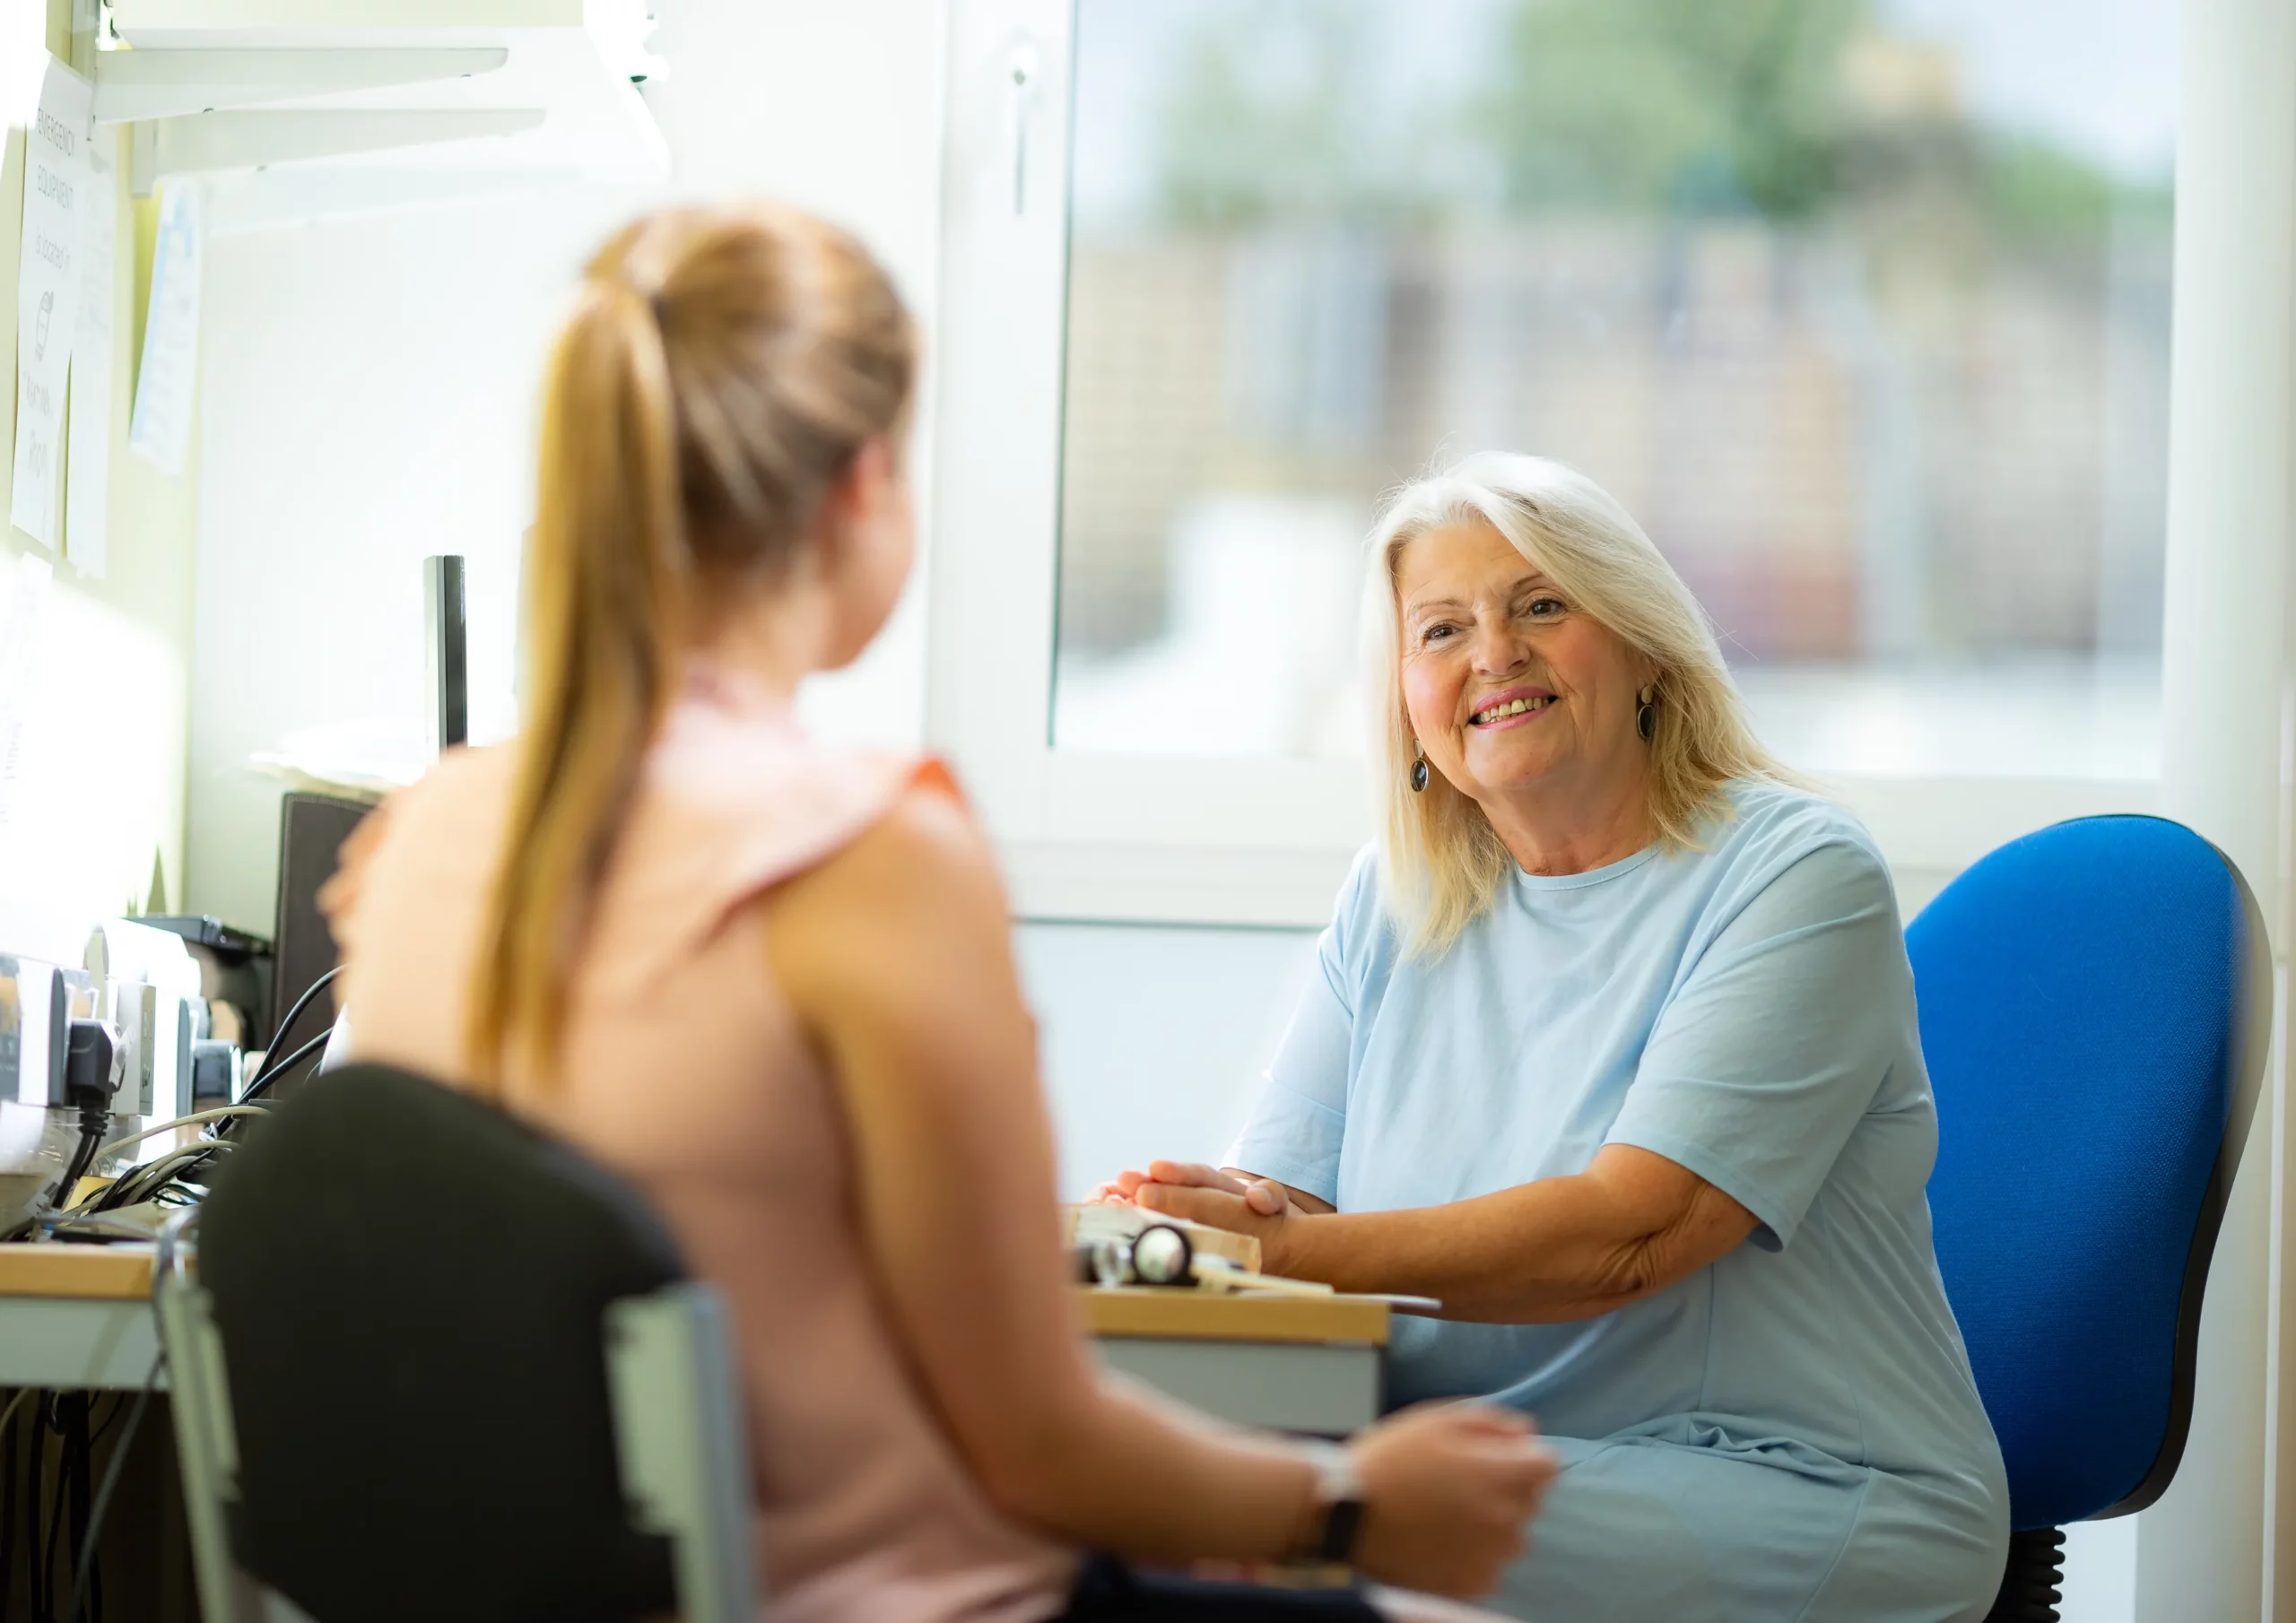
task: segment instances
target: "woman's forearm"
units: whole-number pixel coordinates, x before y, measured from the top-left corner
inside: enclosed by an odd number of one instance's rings
[[[1253,1562],[1280,1559],[1296,1552],[1314,1530],[1314,1470],[1297,1450],[1214,1424],[1147,1391],[1112,1379],[1057,1414],[1040,1410],[1038,1434],[983,1473],[986,1484],[1005,1511],[1068,1541],[1148,1561],[1174,1561],[1209,1557]]]
[[[1650,1289],[1649,1256],[1641,1238],[1589,1211],[1598,1203],[1575,1179],[1554,1177],[1472,1200],[1433,1207],[1361,1213],[1304,1214],[1287,1219],[1279,1267],[1289,1275],[1329,1282],[1341,1290],[1420,1295],[1439,1299],[1446,1318],[1501,1323],[1560,1322],[1594,1316],[1630,1302]]]
[[[1672,1161],[1630,1146],[1606,1147],[1584,1174],[1539,1180],[1477,1198],[1433,1207],[1364,1213],[1292,1214],[1277,1227],[1270,1265],[1292,1276],[1324,1280],[1342,1289],[1421,1294],[1442,1301],[1445,1317],[1497,1323],[1560,1322],[1596,1316],[1666,1287],[1726,1254],[1751,1233],[1755,1220],[1744,1207]]]

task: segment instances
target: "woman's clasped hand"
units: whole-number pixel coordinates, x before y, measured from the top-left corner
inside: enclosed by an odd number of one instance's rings
[[[1526,1547],[1526,1530],[1557,1472],[1554,1456],[1536,1442],[1535,1428],[1521,1413],[1479,1402],[1423,1403],[1391,1416],[1359,1435],[1349,1446],[1362,1488],[1365,1510],[1354,1561],[1368,1575],[1405,1587],[1465,1598],[1487,1594],[1498,1584],[1501,1572]]]
[[[1311,1211],[1312,1197],[1300,1195],[1275,1180],[1244,1176],[1207,1164],[1157,1160],[1145,1170],[1126,1170],[1096,1187],[1087,1203],[1126,1204],[1254,1237],[1260,1242],[1263,1271],[1283,1273],[1283,1228],[1289,1218]]]

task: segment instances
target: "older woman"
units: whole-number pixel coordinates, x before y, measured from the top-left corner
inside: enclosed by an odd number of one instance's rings
[[[1373,730],[1386,779],[1384,830],[1344,888],[1314,980],[1225,1169],[1159,1162],[1109,1186],[1108,1195],[1258,1236],[1272,1270],[1355,1289],[1439,1298],[1442,1317],[1402,1323],[1392,1352],[1391,1400],[1484,1393],[1535,1412],[1566,1464],[1527,1556],[1500,1592],[1508,1609],[1539,1619],[1979,1619],[1996,1595],[2007,1536],[2005,1473],[1934,1259],[1925,1191],[1938,1139],[1890,877],[1869,837],[1846,812],[1796,786],[1756,744],[1700,606],[1625,510],[1586,477],[1544,459],[1485,454],[1404,491],[1374,530],[1369,599],[1384,660]]]

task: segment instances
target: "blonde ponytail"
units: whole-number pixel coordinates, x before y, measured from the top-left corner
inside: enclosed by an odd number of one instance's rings
[[[529,713],[517,744],[515,791],[475,967],[465,1043],[474,1080],[491,1089],[512,1063],[547,1082],[559,1055],[570,969],[648,750],[675,687],[699,589],[770,586],[796,554],[822,500],[868,439],[895,432],[906,412],[915,369],[913,328],[887,277],[854,239],[809,215],[762,207],[666,211],[625,228],[596,257],[551,359],[543,411],[537,515],[529,561]]]

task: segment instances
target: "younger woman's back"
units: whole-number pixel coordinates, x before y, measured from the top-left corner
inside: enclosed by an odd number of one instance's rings
[[[561,1058],[547,1087],[509,1064],[500,1083],[504,1102],[563,1134],[643,1189],[677,1235],[692,1269],[726,1292],[743,1357],[761,1558],[777,1619],[1034,1619],[1058,1612],[1074,1574],[1071,1555],[1002,1517],[987,1503],[933,1419],[899,1351],[857,1229],[849,1148],[835,1089],[769,973],[761,893],[834,855],[871,826],[927,766],[827,754],[806,742],[780,702],[735,676],[715,673],[691,680],[649,754],[570,977]],[[387,811],[378,840],[353,872],[335,928],[345,949],[357,1055],[446,1078],[460,1075],[469,984],[513,786],[510,751],[483,749],[455,754]]]

